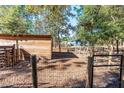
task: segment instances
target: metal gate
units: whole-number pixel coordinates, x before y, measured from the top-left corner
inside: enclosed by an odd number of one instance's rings
[[[118,78],[116,82],[118,82],[118,84],[119,85],[115,86],[116,83],[114,81],[114,87],[119,87],[119,88],[121,87],[122,73],[122,69],[123,55],[93,55],[93,56],[88,58],[88,85],[89,85],[88,87],[92,88],[94,87],[98,87],[97,84],[100,85],[97,83],[101,83],[101,81],[97,82],[99,77],[100,79],[101,77],[102,79],[101,80],[109,82],[110,80],[107,81],[107,80],[104,79],[108,79],[106,78],[110,76],[109,75],[113,76],[115,75],[116,77],[115,78]],[[97,61],[99,60],[95,59],[100,57],[105,59],[105,57],[109,58],[111,57],[112,59],[116,58],[114,59],[118,59],[118,61],[110,64],[106,64],[107,62],[106,63],[101,61],[101,63]],[[105,77],[100,73],[100,69],[102,72],[105,71],[105,73],[108,73],[110,74],[106,74],[106,76]],[[110,87],[110,84],[107,85],[103,87]],[[96,75],[97,72],[99,72],[99,75]],[[111,81],[112,81],[113,78],[111,78]],[[95,83],[94,85],[94,81],[96,81]],[[101,84],[104,85],[104,84],[105,83]],[[95,72],[96,69],[96,74]],[[116,72],[111,72],[114,71]],[[102,78],[102,77],[104,77],[104,78]]]

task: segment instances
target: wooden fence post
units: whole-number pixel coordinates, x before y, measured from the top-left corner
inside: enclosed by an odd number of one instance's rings
[[[13,66],[16,62],[15,57],[16,59],[15,50],[15,43],[13,46],[12,52],[12,56],[13,60],[12,58],[13,64]]]
[[[122,73],[121,78],[121,88],[124,88],[124,54],[122,57],[122,67],[121,65],[122,69],[121,75]]]
[[[18,40],[16,38],[16,63],[18,60]]]
[[[92,57],[88,57],[88,87],[91,88],[92,88],[93,83],[92,85],[93,81],[93,55]]]
[[[32,61],[31,59],[32,67],[32,78],[33,88],[37,88],[37,66],[36,55],[32,55]]]

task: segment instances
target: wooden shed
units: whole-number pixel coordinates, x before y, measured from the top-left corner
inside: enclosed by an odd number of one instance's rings
[[[14,35],[0,34],[0,46],[9,45],[7,46],[15,44],[16,49],[17,51],[17,55],[16,53],[17,58],[21,60],[24,59],[26,60],[27,56],[29,57],[29,56],[34,54],[41,58],[51,59],[52,55],[52,40],[51,35]]]

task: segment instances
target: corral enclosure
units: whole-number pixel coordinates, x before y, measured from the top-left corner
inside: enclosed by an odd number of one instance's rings
[[[0,46],[12,46],[14,43],[16,46],[17,51],[18,49],[18,57],[19,59],[23,59],[27,57],[28,56],[29,58],[29,56],[34,54],[38,56],[39,57],[48,58],[46,59],[51,59],[52,53],[52,40],[51,35],[9,35],[1,34],[0,37]]]

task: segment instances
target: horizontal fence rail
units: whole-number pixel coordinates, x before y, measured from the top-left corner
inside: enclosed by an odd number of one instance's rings
[[[104,54],[106,55],[102,54],[104,55],[93,55],[94,57],[97,56],[103,56],[101,57],[106,56],[124,56],[120,54],[110,55]]]
[[[119,65],[93,65],[93,67],[104,67],[115,66],[121,66]]]
[[[93,79],[94,76],[94,67],[116,67],[116,66],[120,68],[120,72],[119,70],[120,74],[119,77],[119,87],[121,88],[122,74],[122,66],[123,58],[124,56],[119,54],[115,55],[93,55],[92,57],[88,57],[88,78],[89,82],[88,80],[89,84],[90,85],[88,85],[91,89],[93,86],[94,77]],[[120,64],[118,65],[94,65],[94,58],[97,57],[107,57],[108,56],[114,56],[121,57],[120,60]]]

